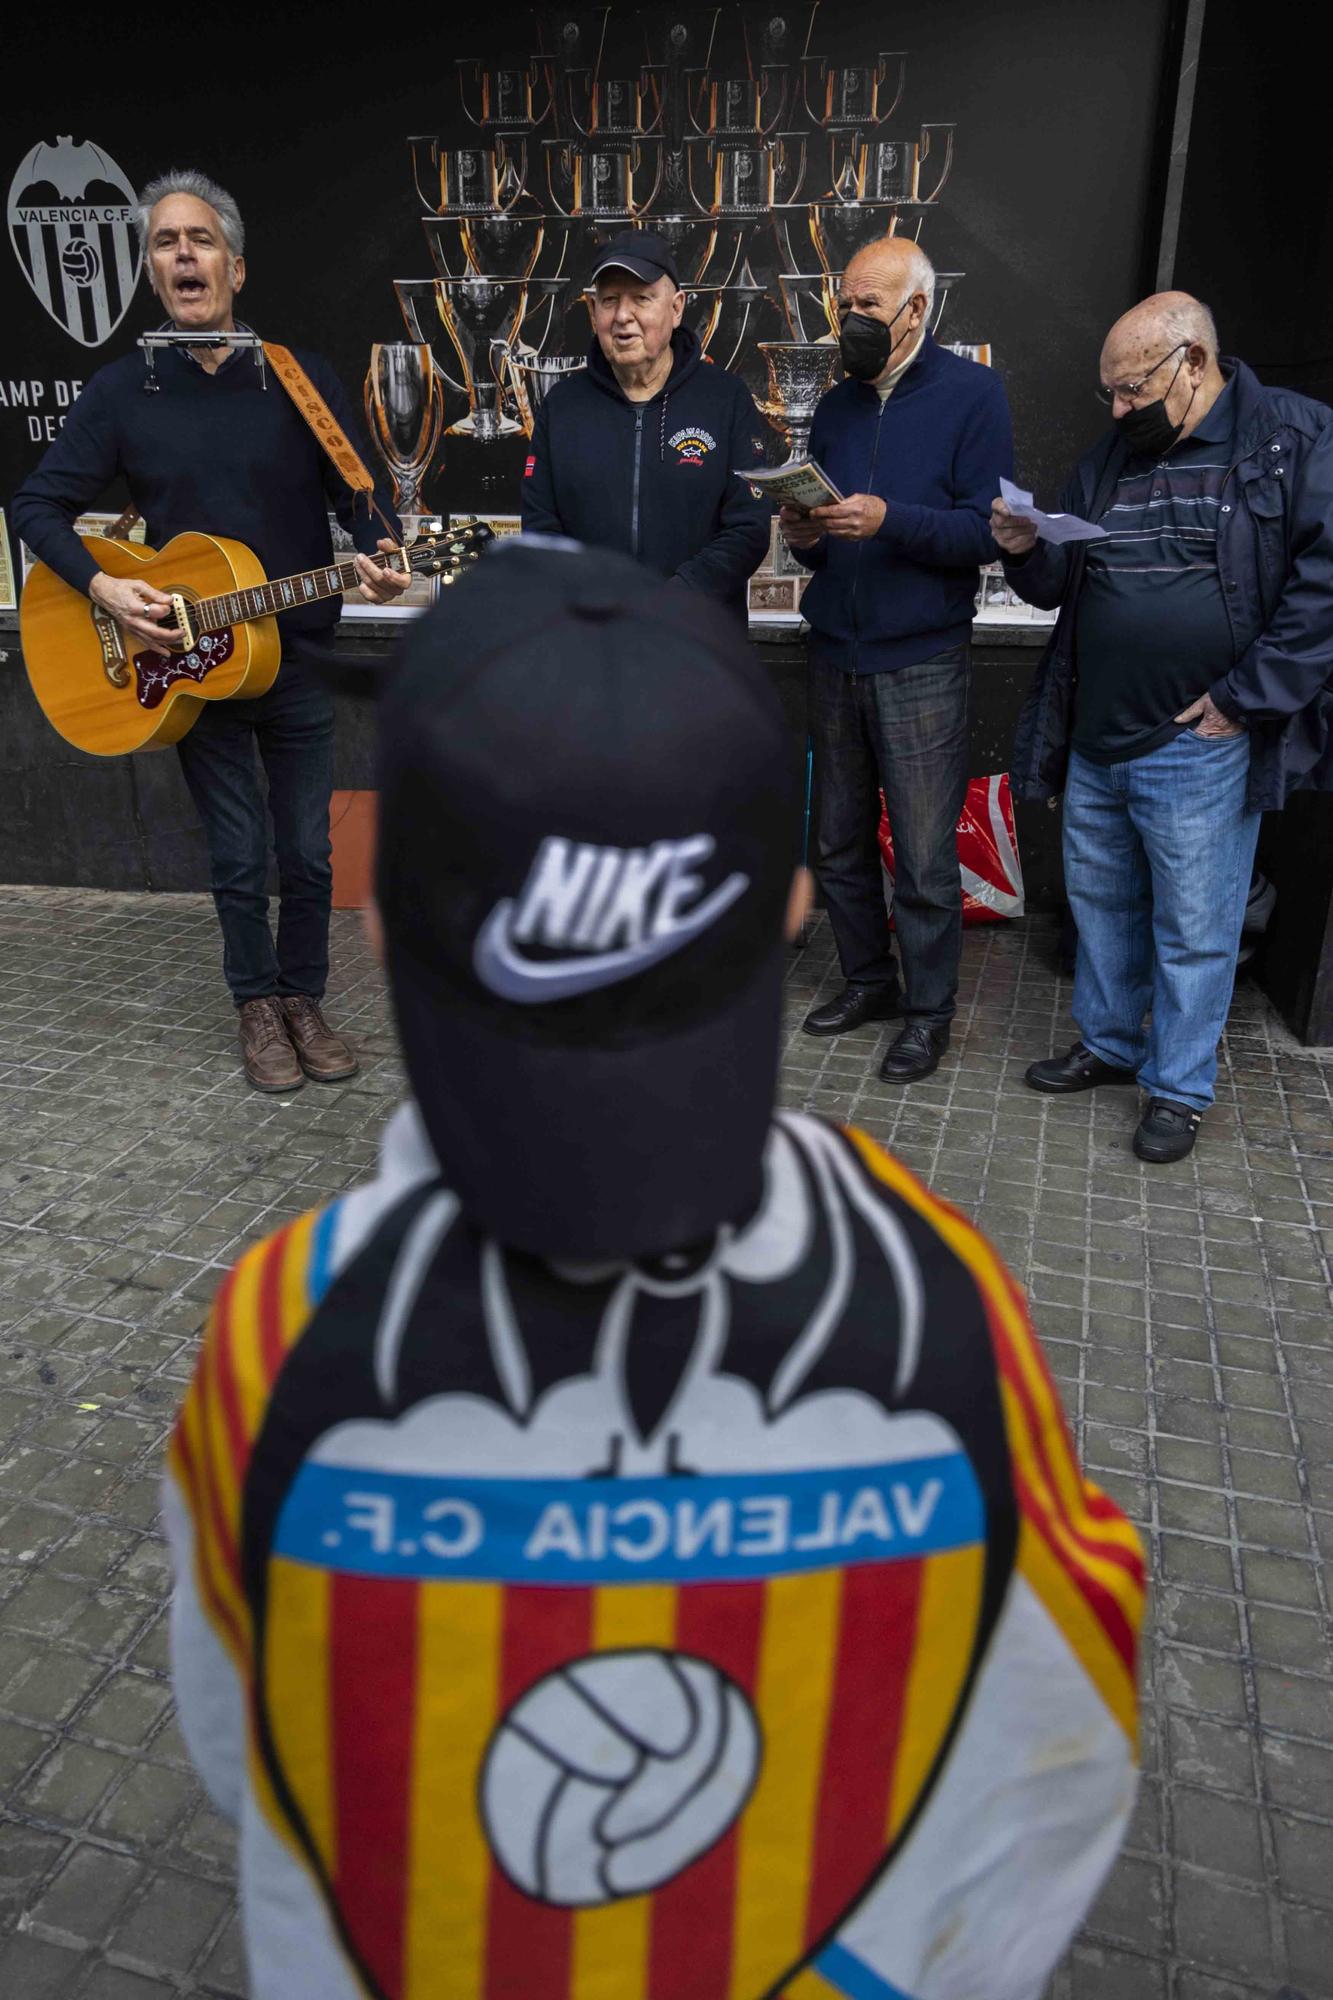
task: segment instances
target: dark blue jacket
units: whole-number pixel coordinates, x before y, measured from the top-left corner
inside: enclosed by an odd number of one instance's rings
[[[204,531],[239,541],[254,553],[270,579],[325,566],[333,554],[327,513],[332,508],[363,553],[373,553],[384,526],[348,488],[270,368],[265,388],[251,354],[239,349],[212,375],[175,347],[156,356],[157,394],[145,394],[146,362],[137,351],[100,369],[81,392],[56,440],[12,500],[14,529],[39,558],[73,587],[86,592],[97,565],[71,527],[121,477],[144,520],[147,543],[156,548],[183,531]],[[295,356],[365,460],[368,456],[361,429],[334,369],[317,355],[298,348]],[[283,637],[327,632],[340,617],[341,599],[331,597],[278,615]],[[375,500],[396,528],[390,495],[380,479]]]
[[[1220,502],[1217,559],[1232,634],[1234,664],[1208,691],[1224,714],[1246,723],[1252,740],[1248,800],[1251,810],[1279,809],[1293,790],[1333,788],[1333,409],[1294,392],[1262,385],[1245,363],[1225,357],[1220,366],[1233,379],[1237,404],[1231,465]],[[1086,545],[1038,542],[1025,560],[1004,562],[1009,584],[1028,602],[1060,613],[1018,723],[1011,775],[1018,796],[1045,801],[1063,792],[1069,755],[1077,668],[1075,637]],[[1057,510],[1100,520],[1129,453],[1114,431],[1084,456],[1057,503]]]
[[[990,507],[1001,475],[1012,473],[1012,431],[1003,383],[992,370],[942,348],[927,334],[919,354],[883,403],[873,387],[848,379],[825,394],[815,414],[809,452],[843,494],[872,493],[888,503],[879,533],[867,541],[825,540],[798,557],[815,572],[801,608],[814,633],[815,655],[858,675],[893,670],[968,640],[981,566],[998,555],[989,530]]]
[[[520,497],[524,531],[559,535],[629,554],[666,577],[674,576],[746,615],[746,585],[769,547],[771,507],[733,474],[764,462],[764,428],[741,378],[705,361],[696,334],[682,327],[673,336],[674,366],[665,386],[648,402],[629,401],[595,340],[586,366],[553,388],[539,411]]]

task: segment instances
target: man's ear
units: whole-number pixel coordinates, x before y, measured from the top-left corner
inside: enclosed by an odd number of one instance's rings
[[[681,324],[686,301],[686,296],[683,290],[677,289],[672,302],[673,320],[673,327]]]
[[[795,943],[813,906],[815,889],[814,877],[808,868],[798,867],[793,876],[789,893],[784,930],[784,935],[789,943]]]
[[[232,288],[234,293],[239,293],[243,288],[246,277],[245,259],[242,255],[233,259],[232,280]]]

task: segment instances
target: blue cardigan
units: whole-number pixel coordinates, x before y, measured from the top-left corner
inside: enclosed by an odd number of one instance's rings
[[[992,370],[942,348],[928,334],[918,355],[884,403],[872,386],[846,379],[821,400],[814,419],[809,452],[844,494],[872,493],[887,501],[885,520],[875,537],[862,542],[827,539],[799,556],[815,573],[801,605],[813,631],[812,654],[845,671],[864,674],[895,670],[967,640],[973,615],[979,566],[999,556],[987,524],[1000,475],[1013,475],[1012,429],[1002,380]]]

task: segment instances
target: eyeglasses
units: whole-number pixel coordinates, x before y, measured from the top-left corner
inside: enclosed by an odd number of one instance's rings
[[[1182,341],[1166,353],[1137,382],[1113,385],[1111,389],[1099,388],[1095,393],[1099,402],[1105,407],[1111,407],[1116,400],[1134,401],[1152,376],[1175,354],[1191,344],[1187,341]]]

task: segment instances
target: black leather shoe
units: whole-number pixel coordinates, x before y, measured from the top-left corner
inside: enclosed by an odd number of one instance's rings
[[[1057,1094],[1068,1094],[1107,1085],[1131,1085],[1137,1081],[1135,1071],[1109,1064],[1091,1052],[1080,1042],[1076,1042],[1064,1056],[1053,1057],[1033,1063],[1024,1074],[1029,1086],[1041,1092]]]
[[[880,1021],[898,1016],[901,1011],[901,991],[896,981],[890,984],[848,984],[836,998],[811,1012],[803,1023],[803,1031],[813,1036],[831,1036],[850,1031],[866,1023]]]
[[[1151,1097],[1133,1137],[1133,1151],[1140,1159],[1152,1163],[1171,1163],[1186,1157],[1193,1148],[1202,1114],[1192,1107],[1162,1097]]]
[[[925,1078],[937,1069],[941,1056],[949,1046],[950,1031],[947,1026],[934,1028],[920,1023],[909,1023],[891,1043],[880,1066],[879,1077],[886,1082],[904,1084]]]

